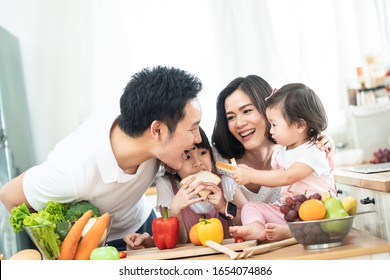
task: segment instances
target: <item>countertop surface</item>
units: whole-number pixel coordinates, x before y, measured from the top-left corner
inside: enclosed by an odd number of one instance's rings
[[[360,173],[343,170],[342,168],[336,168],[334,176],[335,178],[335,182],[337,183],[349,185],[373,190],[378,191],[386,192],[390,192],[390,171],[386,172],[367,174]]]
[[[274,249],[274,250],[263,254],[259,254],[251,257],[250,260],[324,260],[328,260],[350,258],[385,253],[390,253],[390,242],[378,238],[361,231],[353,229],[344,240],[343,245],[336,247],[325,249],[320,249],[310,250],[304,249],[303,245],[299,244],[292,245],[287,247]],[[230,258],[226,255],[222,254],[215,254],[213,255],[208,255],[186,258],[184,259],[215,260],[226,260]]]

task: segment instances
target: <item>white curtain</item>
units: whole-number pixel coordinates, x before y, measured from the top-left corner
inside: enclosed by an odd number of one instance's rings
[[[34,137],[34,146],[38,162],[43,161],[56,142],[75,128],[90,114],[97,111],[107,103],[116,103],[131,75],[145,67],[167,65],[182,68],[199,76],[205,86],[200,98],[203,108],[203,119],[201,124],[210,135],[214,124],[216,95],[235,77],[256,74],[262,76],[275,88],[289,82],[302,82],[313,88],[321,98],[327,110],[330,121],[330,128],[344,125],[343,110],[347,103],[345,82],[356,77],[356,66],[365,66],[365,56],[376,55],[386,66],[390,65],[390,30],[389,23],[390,7],[389,0],[166,0],[66,0],[16,0],[12,1],[0,0],[0,24],[20,39],[24,65],[27,92]]]

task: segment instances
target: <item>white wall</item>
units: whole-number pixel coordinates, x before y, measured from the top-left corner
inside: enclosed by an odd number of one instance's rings
[[[82,89],[81,76],[81,64],[79,47],[80,35],[80,19],[79,15],[80,5],[75,1],[52,1],[5,1],[1,0],[0,5],[0,25],[20,40],[27,96],[29,106],[34,142],[34,147],[38,161],[42,161],[56,142],[79,124],[81,119],[78,113],[79,101]]]
[[[378,27],[383,19],[374,10],[382,0],[369,1],[305,0],[293,1],[239,0],[137,0],[66,0],[0,0],[0,25],[20,39],[28,100],[37,162],[43,161],[56,142],[78,126],[89,114],[98,110],[104,103],[117,101],[131,75],[145,67],[160,64],[183,68],[199,76],[203,82],[204,89],[200,97],[204,113],[202,125],[210,136],[215,118],[215,102],[217,94],[235,77],[256,74],[261,76],[276,88],[287,82],[298,81],[306,83],[318,93],[326,106],[335,139],[345,140],[345,123],[342,109],[346,102],[344,81],[355,77],[355,67],[361,65],[367,53],[380,53],[388,62],[389,56],[388,41],[384,40],[383,30]],[[369,5],[370,9],[357,10],[354,4]]]

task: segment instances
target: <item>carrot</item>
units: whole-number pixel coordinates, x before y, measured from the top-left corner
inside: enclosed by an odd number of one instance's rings
[[[60,251],[60,255],[57,260],[71,260],[73,259],[77,249],[80,239],[82,232],[92,215],[92,210],[88,210],[77,220],[68,233],[65,238],[61,246]]]
[[[77,248],[76,253],[74,257],[75,260],[89,260],[91,252],[98,246],[99,242],[105,231],[110,220],[110,214],[105,212],[102,216],[98,217],[96,221],[82,239],[79,244]]]

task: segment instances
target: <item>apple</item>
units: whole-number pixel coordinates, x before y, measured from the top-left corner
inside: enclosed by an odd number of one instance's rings
[[[115,247],[111,246],[104,246],[102,247],[98,247],[96,248],[92,251],[90,256],[90,260],[119,260],[120,258],[118,250]]]

